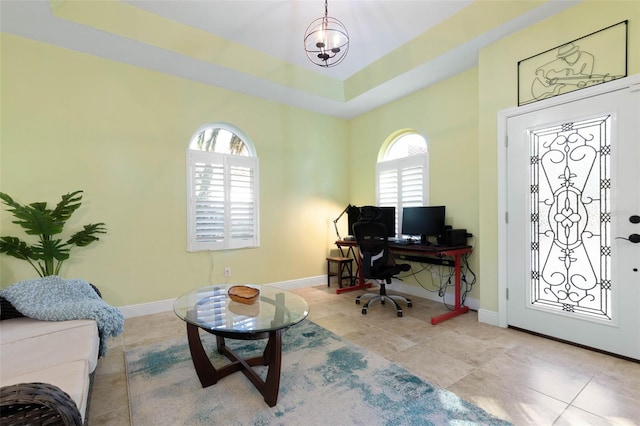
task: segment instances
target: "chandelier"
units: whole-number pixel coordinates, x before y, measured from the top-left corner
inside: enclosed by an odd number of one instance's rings
[[[313,21],[306,30],[304,38],[304,45],[308,58],[315,64],[322,67],[332,67],[343,61],[349,49],[349,37],[346,27],[338,20],[328,16],[328,11],[327,0],[325,0],[325,16]]]

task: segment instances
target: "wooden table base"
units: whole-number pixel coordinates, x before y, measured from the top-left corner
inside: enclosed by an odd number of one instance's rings
[[[216,336],[217,348],[218,352],[226,356],[231,362],[219,369],[214,368],[203,347],[198,327],[187,322],[187,332],[189,347],[196,372],[203,388],[216,384],[221,379],[234,372],[241,371],[263,396],[266,403],[271,407],[275,406],[277,402],[281,372],[282,348],[282,336],[286,328],[263,333],[248,335],[246,339],[242,339],[243,335],[226,336],[231,338],[245,340],[253,340],[263,338],[269,338],[262,356],[245,359],[240,358],[237,354],[225,345],[225,336],[216,334],[208,330],[204,330]],[[261,365],[268,366],[266,380],[262,380],[252,367]]]

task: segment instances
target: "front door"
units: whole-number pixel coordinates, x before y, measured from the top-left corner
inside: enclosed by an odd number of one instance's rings
[[[640,360],[640,181],[640,85],[636,84],[603,93],[584,92],[589,96],[563,103],[562,96],[552,105],[544,103],[545,108],[509,117],[507,121],[507,258],[507,321],[508,325]]]

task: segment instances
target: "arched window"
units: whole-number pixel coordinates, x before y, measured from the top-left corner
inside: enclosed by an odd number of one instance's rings
[[[401,235],[401,228],[403,207],[428,206],[428,179],[429,173],[428,166],[429,162],[427,144],[425,138],[412,130],[402,130],[391,135],[383,145],[379,155],[376,170],[376,180],[377,206],[396,207],[396,235]]]
[[[259,193],[258,160],[253,144],[236,128],[226,123],[217,123],[201,127],[193,134],[187,150],[188,238],[188,251],[216,250],[255,247],[259,246],[258,197]]]

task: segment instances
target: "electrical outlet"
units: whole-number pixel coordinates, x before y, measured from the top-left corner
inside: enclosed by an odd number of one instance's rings
[[[224,272],[225,277],[230,277],[231,275],[231,268],[229,267],[225,267]]]

